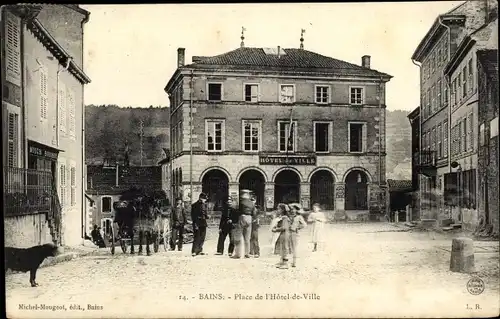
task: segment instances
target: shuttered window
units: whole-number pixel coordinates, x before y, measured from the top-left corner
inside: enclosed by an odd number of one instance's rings
[[[18,167],[18,143],[19,139],[18,135],[18,131],[19,123],[18,125],[19,118],[18,114],[14,113],[9,113],[8,116],[8,167]]]
[[[446,158],[448,157],[448,122],[446,121],[444,121],[443,126],[443,157]]]
[[[58,98],[59,116],[59,127],[61,132],[66,132],[67,121],[66,90],[66,89],[63,83],[60,83],[59,86]]]
[[[70,196],[70,202],[71,206],[75,206],[76,204],[76,169],[73,164],[70,170],[70,181],[71,185]]]
[[[48,72],[46,68],[47,67],[41,66],[39,70],[40,82],[40,115],[41,119],[47,119],[48,103]]]
[[[60,188],[60,203],[63,208],[66,204],[66,199],[67,195],[66,188],[66,164],[60,164],[60,182],[59,180]]]
[[[6,12],[5,37],[6,70],[6,80],[20,86],[21,78],[21,73],[20,36],[20,19],[16,16],[10,13]]]
[[[69,89],[67,91],[67,104],[69,116],[69,133],[70,137],[75,138],[76,136],[76,122],[75,118],[76,108],[75,99],[73,90]]]
[[[473,113],[470,113],[468,117],[468,123],[467,140],[468,150],[472,150],[474,149],[473,136],[473,129],[474,131],[473,122]]]

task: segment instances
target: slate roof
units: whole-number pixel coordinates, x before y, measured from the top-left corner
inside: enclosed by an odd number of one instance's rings
[[[116,172],[115,168],[105,168],[101,165],[87,165],[87,188],[86,193],[93,195],[98,194],[118,194],[133,187],[143,189],[148,192],[161,191],[162,187],[162,183],[161,166],[130,166],[126,169],[122,166],[119,167],[119,173],[118,186],[116,186]]]
[[[273,54],[266,54],[263,48],[257,48],[243,47],[212,57],[198,57],[197,62],[184,66],[190,68],[212,68],[214,67],[228,69],[251,69],[272,70],[327,73],[339,75],[381,76],[393,77],[385,73],[380,72],[376,70],[364,67],[344,61],[322,55],[308,50],[291,48],[283,48],[285,54],[280,56]]]
[[[389,187],[389,191],[392,192],[407,192],[412,190],[412,181],[410,180],[396,180],[388,179],[387,182]]]

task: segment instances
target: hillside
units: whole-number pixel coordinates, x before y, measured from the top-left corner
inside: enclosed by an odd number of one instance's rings
[[[122,159],[128,145],[130,162],[133,165],[140,165],[140,122],[142,118],[144,127],[143,148],[143,165],[155,165],[164,157],[163,148],[169,148],[169,108],[163,107],[135,108],[121,108],[115,105],[103,105],[99,106],[89,105],[86,109],[86,160],[88,164],[101,164],[106,155],[112,158]],[[387,154],[386,163],[388,179],[411,179],[411,128],[407,116],[410,112],[397,110],[395,111],[387,111],[387,125],[386,130]]]
[[[115,105],[87,105],[86,110],[85,128],[86,132],[86,160],[87,164],[101,164],[103,160],[106,156],[119,160],[123,159],[127,146],[129,151],[129,159],[131,165],[141,165],[140,148],[140,121],[143,120],[143,165],[156,165],[164,156],[163,148],[169,148],[169,131],[170,109],[166,107],[132,108],[133,107],[122,108]]]
[[[407,117],[409,113],[408,111],[397,110],[393,111],[387,111],[386,116],[386,132],[387,158],[386,156],[387,179],[411,179],[411,127]]]

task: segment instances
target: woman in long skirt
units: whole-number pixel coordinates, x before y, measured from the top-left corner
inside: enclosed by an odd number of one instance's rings
[[[272,233],[271,243],[274,248],[274,254],[278,256],[281,252],[281,240],[283,235],[279,232],[272,231],[278,227],[278,225],[282,219],[282,216],[287,214],[289,212],[289,208],[287,204],[280,203],[278,205],[275,217],[272,221],[270,226],[270,230]]]
[[[313,251],[313,252],[317,251],[317,249],[318,243],[322,241],[322,234],[324,226],[325,221],[326,223],[326,218],[324,214],[320,209],[320,205],[317,203],[315,203],[312,208],[313,208],[313,211],[309,214],[308,221],[312,223],[312,242],[314,246]]]

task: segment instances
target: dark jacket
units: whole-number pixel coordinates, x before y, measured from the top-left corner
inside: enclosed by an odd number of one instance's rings
[[[232,228],[235,223],[238,222],[239,216],[239,214],[237,210],[230,206],[226,205],[224,205],[222,211],[221,218],[219,226],[219,230],[225,228],[223,227]]]
[[[253,216],[254,212],[255,204],[249,199],[245,198],[240,200],[240,206],[239,204],[240,209],[240,213],[243,215],[248,215]]]
[[[175,227],[181,226],[187,223],[187,219],[186,212],[184,208],[185,207],[175,207],[171,209],[171,225]]]
[[[198,200],[198,201],[191,205],[191,216],[193,224],[193,226],[203,227],[207,227],[208,212],[206,202],[205,204]]]

